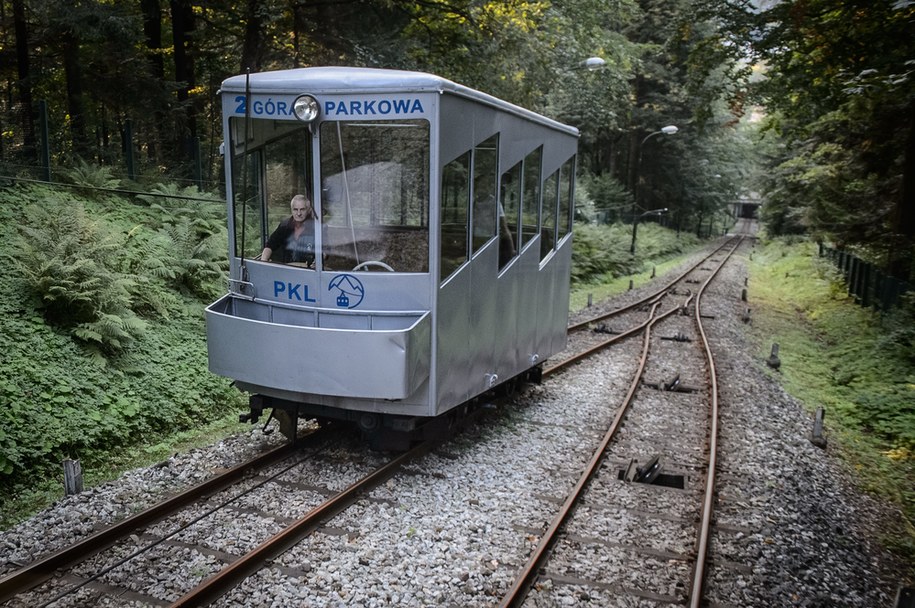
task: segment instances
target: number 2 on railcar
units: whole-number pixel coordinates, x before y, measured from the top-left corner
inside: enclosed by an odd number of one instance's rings
[[[210,371],[230,378],[251,396],[251,420],[270,407],[288,435],[299,417],[351,420],[372,437],[390,431],[407,433],[510,380],[537,372],[545,359],[566,346],[577,130],[496,98],[430,74],[381,69],[318,67],[250,74],[226,79],[221,88],[228,209],[230,277],[228,293],[206,309]],[[313,208],[302,223],[294,224],[291,212],[295,195],[304,195]],[[281,242],[293,228],[306,235],[303,255],[289,254],[301,244]],[[268,243],[285,250],[262,260]]]

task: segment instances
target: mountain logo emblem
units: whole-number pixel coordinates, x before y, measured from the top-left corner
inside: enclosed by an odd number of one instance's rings
[[[353,309],[361,303],[365,294],[364,286],[358,278],[349,274],[339,274],[332,279],[329,284],[328,290],[331,291],[337,290],[336,305],[341,308]]]

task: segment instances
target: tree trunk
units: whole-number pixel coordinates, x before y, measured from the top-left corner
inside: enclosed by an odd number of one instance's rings
[[[147,57],[152,75],[160,80],[164,78],[164,63],[162,53],[162,30],[160,0],[140,0],[141,9],[143,16],[143,26],[147,51]]]
[[[16,41],[17,72],[18,80],[17,85],[19,96],[24,151],[27,157],[33,157],[36,152],[35,121],[32,96],[28,38],[28,30],[25,12],[24,0],[13,0],[13,16]]]
[[[262,21],[259,14],[259,0],[248,0],[246,8],[245,25],[245,34],[241,62],[240,71],[243,73],[250,69],[252,73],[259,71],[261,67],[263,50]]]
[[[150,71],[154,78],[161,82],[165,80],[164,63],[162,51],[162,29],[160,0],[139,0],[143,17],[143,24],[148,63]],[[160,152],[165,136],[164,128],[165,124],[165,115],[157,103],[153,114],[154,124],[151,129],[156,133],[147,139],[147,154],[157,165],[161,163]]]
[[[912,270],[913,260],[915,253],[915,103],[910,103],[908,110],[909,119],[908,126],[908,134],[904,154],[902,187],[900,197],[894,213],[892,230],[899,240],[899,246],[893,248],[890,264],[890,274],[902,280],[909,281]]]
[[[89,151],[89,147],[87,142],[85,112],[83,94],[82,69],[80,61],[80,45],[78,37],[72,31],[64,30],[58,34],[61,45],[66,83],[66,94],[71,136],[74,154],[84,158]]]
[[[196,119],[196,105],[190,101],[190,92],[195,86],[194,58],[193,53],[193,38],[195,26],[194,16],[190,0],[170,0],[170,6],[172,18],[175,78],[178,83],[177,99],[185,117],[184,124],[177,125],[177,135],[179,146],[185,158],[190,159],[193,139],[197,136]]]

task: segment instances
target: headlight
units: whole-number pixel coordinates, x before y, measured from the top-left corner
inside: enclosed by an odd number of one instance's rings
[[[298,119],[307,122],[312,122],[318,117],[319,111],[319,105],[317,100],[313,97],[309,95],[301,95],[294,101],[293,108],[293,112]]]

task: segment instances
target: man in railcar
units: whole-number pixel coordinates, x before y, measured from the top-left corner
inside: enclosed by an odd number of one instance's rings
[[[290,204],[292,215],[282,221],[269,237],[260,257],[262,261],[272,261],[301,264],[312,267],[315,259],[315,227],[317,216],[312,204],[308,197],[302,194],[298,194],[292,197]]]

